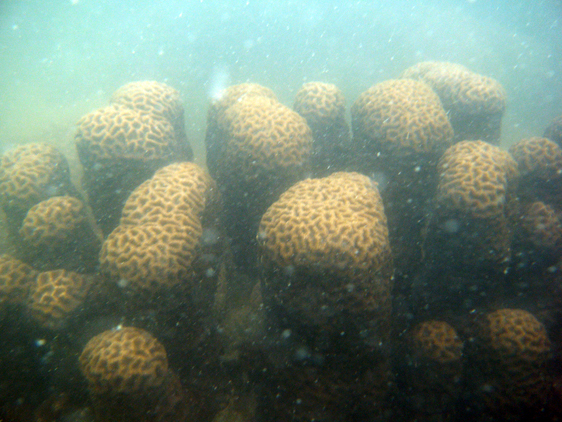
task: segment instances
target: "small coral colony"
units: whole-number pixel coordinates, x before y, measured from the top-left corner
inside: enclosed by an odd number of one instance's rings
[[[3,339],[0,354],[2,412],[15,420],[158,421],[354,421],[557,420],[562,411],[562,377],[559,352],[562,342],[562,115],[542,135],[518,141],[508,151],[498,146],[506,99],[501,83],[454,63],[422,61],[397,77],[374,85],[354,100],[348,125],[344,95],[333,83],[309,82],[298,91],[292,109],[280,103],[272,90],[251,82],[228,87],[208,108],[206,135],[206,169],[195,163],[184,125],[184,106],[176,89],[155,81],[132,82],[116,90],[107,106],[83,116],[77,124],[75,142],[83,175],[80,189],[73,186],[65,156],[52,146],[35,142],[6,152],[0,162],[0,194],[11,253],[0,256],[0,308]]]

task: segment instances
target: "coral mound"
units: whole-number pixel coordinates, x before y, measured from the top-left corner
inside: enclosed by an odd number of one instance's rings
[[[499,82],[491,78],[474,73],[462,65],[446,62],[421,62],[403,72],[402,77],[420,80],[426,83],[436,92],[449,116],[450,120],[455,132],[456,141],[479,139],[495,143],[499,142],[501,126],[501,119],[505,110],[506,98],[505,91]]]
[[[38,273],[29,265],[7,254],[4,254],[0,256],[0,304],[8,303],[11,304],[21,304],[27,301],[30,289]]]
[[[454,328],[447,323],[442,321],[427,321],[417,325],[412,331],[412,335],[413,349],[422,357],[440,363],[446,363],[456,361],[462,358],[463,343],[459,338]]]
[[[38,203],[53,196],[69,194],[74,192],[70,179],[70,170],[66,159],[62,153],[52,146],[45,144],[27,144],[7,152],[1,157],[0,168],[0,204],[7,214],[9,218],[13,218],[17,227],[29,209]]]
[[[375,185],[368,177],[355,173],[335,173],[328,177],[301,181],[286,191],[263,215],[257,237],[260,260],[264,273],[262,280],[264,302],[270,306],[275,319],[282,320],[292,328],[307,326],[331,332],[349,331],[350,339],[359,327],[371,326],[373,337],[387,338],[386,326],[390,310],[391,277],[393,268],[385,216],[381,198]]]
[[[81,369],[88,382],[91,391],[98,394],[108,392],[113,394],[142,392],[159,387],[164,383],[168,370],[167,354],[161,343],[149,333],[143,330],[131,327],[126,327],[116,330],[106,331],[90,339],[80,355],[80,363]]]
[[[422,82],[405,79],[403,80],[389,80],[375,85],[360,95],[351,108],[353,135],[355,146],[360,154],[369,154],[374,157],[380,157],[383,162],[390,161],[387,165],[391,166],[410,156],[421,154],[428,154],[438,156],[452,143],[453,131],[446,114],[437,95],[433,92],[429,86]]]
[[[438,191],[437,201],[442,209],[457,210],[476,218],[490,218],[505,215],[508,202],[508,191],[516,181],[518,175],[517,164],[508,153],[496,147],[482,141],[465,141],[454,145],[445,152],[438,165],[438,169],[440,177]]]
[[[37,277],[30,296],[28,306],[32,318],[36,321],[43,327],[51,329],[58,329],[62,328],[75,311],[82,305],[88,293],[91,283],[89,279],[76,273],[63,270],[55,270],[40,273]]]

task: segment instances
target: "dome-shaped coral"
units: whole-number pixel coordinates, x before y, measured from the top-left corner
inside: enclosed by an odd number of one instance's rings
[[[29,265],[7,254],[4,254],[0,256],[0,305],[5,303],[14,304],[21,304],[26,301],[31,287],[38,273]]]
[[[87,114],[79,121],[75,141],[84,170],[83,183],[88,193],[91,206],[100,226],[104,233],[108,233],[117,225],[123,203],[134,188],[152,176],[157,169],[169,163],[188,158],[183,154],[181,145],[176,138],[173,127],[168,120],[161,116],[145,113],[119,104],[115,104]]]
[[[419,159],[420,155],[429,155],[436,159],[452,143],[453,130],[439,99],[429,86],[422,82],[404,79],[405,80],[389,80],[375,85],[360,95],[351,108],[353,135],[353,140],[358,154],[368,154],[372,160],[380,159],[383,166],[395,170],[396,166],[405,162],[407,158]],[[410,160],[405,164],[411,164]]]
[[[193,153],[187,140],[187,136],[185,132],[184,111],[179,92],[166,84],[155,81],[139,81],[129,83],[121,87],[112,95],[111,104],[119,104],[140,112],[155,116],[161,117],[168,120],[173,127],[180,156],[187,161],[193,159]]]
[[[438,95],[448,115],[455,132],[455,139],[458,141],[474,139],[481,139],[491,142],[499,142],[502,116],[505,110],[506,94],[500,83],[493,79],[473,72],[461,65],[447,62],[421,62],[409,68],[403,73],[401,77],[420,80],[428,84]]]
[[[60,270],[41,272],[37,277],[29,298],[28,309],[32,318],[42,327],[52,329],[61,329],[83,303],[88,293],[91,284],[91,280],[79,274],[70,271]]]
[[[217,186],[213,179],[200,167],[194,163],[184,162],[169,165],[157,171],[152,178],[144,182],[132,192],[124,206],[120,224],[132,224],[155,223],[181,217],[187,214],[200,219],[204,223],[217,224],[212,220],[217,217],[219,203]]]
[[[412,348],[419,357],[443,364],[460,360],[462,357],[463,343],[458,336],[455,329],[449,324],[445,322],[432,320],[423,322],[415,326],[411,333]]]
[[[445,152],[438,164],[439,182],[437,200],[440,208],[459,211],[471,216],[481,218],[490,218],[505,215],[507,210],[509,190],[513,188],[518,175],[517,165],[509,153],[482,141],[465,141],[454,145]]]
[[[97,394],[108,392],[113,394],[142,392],[159,387],[164,383],[168,370],[168,363],[166,351],[160,342],[149,333],[143,330],[131,327],[126,327],[121,329],[106,331],[90,339],[80,355],[80,364],[82,372],[87,379],[90,390]]]
[[[478,385],[488,385],[487,389],[477,389],[490,412],[503,418],[514,420],[530,420],[530,416],[541,412],[548,399],[549,377],[547,370],[547,363],[551,356],[552,347],[545,327],[529,312],[519,309],[501,309],[485,315],[480,322],[475,342],[479,347],[478,355],[474,357],[477,364],[471,373]]]
[[[7,214],[9,221],[14,227],[10,228],[17,230],[28,210],[38,203],[53,196],[69,194],[74,194],[74,189],[70,180],[70,172],[67,160],[62,153],[52,146],[45,144],[27,144],[7,152],[1,157],[0,166],[0,204]]]
[[[343,170],[349,152],[350,142],[350,130],[345,118],[345,99],[342,92],[333,84],[318,82],[310,82],[304,84],[297,92],[294,103],[294,110],[306,119],[308,125],[312,130],[314,141],[313,145],[312,166],[315,175],[322,175],[332,173],[339,170]]]
[[[382,200],[375,185],[365,176],[355,173],[336,173],[323,179],[308,179],[298,183],[286,191],[263,215],[258,234],[259,256],[266,275],[262,278],[264,303],[270,306],[275,318],[282,320],[291,327],[309,326],[329,332],[354,331],[357,327],[372,328],[371,336],[385,339],[390,308],[390,297],[392,285],[392,258]]]
[[[41,202],[31,208],[28,212],[19,230],[23,253],[28,261],[33,263],[37,269],[65,269],[91,273],[97,265],[97,257],[101,243],[90,221],[84,204],[76,198],[68,196],[57,196]]]
[[[144,292],[156,297],[163,287],[172,287],[192,279],[193,275],[192,263],[197,253],[197,248],[202,232],[200,223],[196,218],[186,215],[182,221],[183,225],[172,223],[160,224],[150,223],[135,225],[119,225],[107,238],[103,244],[100,256],[101,270],[115,280],[136,292]]]

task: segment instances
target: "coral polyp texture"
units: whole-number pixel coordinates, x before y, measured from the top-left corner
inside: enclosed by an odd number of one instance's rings
[[[103,244],[100,256],[101,271],[107,274],[113,279],[125,283],[127,288],[137,292],[158,292],[162,289],[176,286],[184,281],[193,280],[193,271],[192,264],[197,252],[197,248],[202,231],[200,222],[195,218],[183,218],[181,225],[176,223],[168,223],[164,224],[148,223],[136,225],[119,225],[107,238]]]
[[[509,203],[508,196],[518,176],[517,164],[509,153],[482,141],[465,141],[454,145],[445,152],[438,164],[439,182],[437,201],[442,208],[460,211],[477,218],[491,218],[505,215]]]
[[[214,99],[210,104],[207,115],[207,127],[205,141],[207,153],[207,164],[212,176],[215,177],[215,172],[219,165],[217,161],[224,153],[224,149],[228,134],[228,124],[225,114],[226,110],[233,105],[244,98],[258,96],[268,98],[277,102],[277,98],[273,91],[268,88],[255,83],[243,83],[236,85],[230,86],[219,93],[218,97]]]
[[[480,270],[500,271],[504,270],[511,256],[511,232],[510,221],[515,209],[515,195],[518,179],[517,165],[509,153],[483,141],[463,141],[449,148],[438,163],[439,178],[432,219],[428,233],[429,241],[427,245],[436,267],[461,269],[470,267],[472,271]]]
[[[35,281],[37,275],[37,271],[29,265],[7,254],[4,254],[0,256],[0,305],[9,304],[22,304],[26,302],[32,285]]]
[[[96,394],[107,393],[111,394],[145,392],[159,387],[164,383],[168,370],[168,363],[166,351],[163,345],[149,333],[141,329],[130,327],[124,327],[120,329],[106,331],[90,339],[84,348],[80,356],[80,365],[82,372],[87,379],[90,390]]]
[[[539,201],[522,205],[517,220],[517,229],[516,234],[520,241],[530,244],[532,248],[536,248],[540,251],[549,250],[553,252],[559,251],[562,244],[562,225],[555,209],[551,206],[542,202]]]
[[[83,184],[88,194],[91,206],[101,228],[105,234],[109,233],[118,223],[122,206],[133,189],[152,176],[157,169],[173,162],[184,161],[192,158],[192,151],[185,137],[183,118],[183,109],[179,100],[179,94],[171,88],[161,84],[149,82],[145,83],[140,82],[125,86],[115,94],[111,105],[92,112],[79,119],[75,141],[80,159],[84,168]]]
[[[351,108],[353,135],[353,141],[358,154],[367,154],[371,160],[380,160],[392,169],[408,158],[416,159],[422,156],[438,157],[448,147],[452,144],[453,130],[438,97],[427,84],[417,81],[405,79],[401,80],[390,80],[374,85],[360,95]]]
[[[520,141],[511,146],[509,151],[518,164],[518,166],[521,176],[521,182],[519,186],[518,193],[523,200],[530,201],[538,200],[553,204],[559,204],[562,197],[559,187],[562,182],[562,148],[556,143],[550,139],[538,137],[532,137]]]
[[[545,130],[543,136],[558,144],[558,145],[562,147],[562,115],[555,118]]]
[[[414,327],[411,333],[412,349],[419,357],[443,364],[460,360],[462,358],[463,344],[462,340],[458,336],[456,330],[449,324],[443,321],[437,321],[433,320],[423,322]]]
[[[518,418],[522,415],[534,415],[544,406],[548,399],[549,378],[547,364],[552,354],[552,347],[544,325],[529,312],[521,309],[502,309],[489,313],[483,317],[476,340],[481,348],[477,361],[478,362],[476,375],[481,377],[476,382],[486,382],[490,387],[480,392],[490,411],[505,417]]]
[[[7,215],[10,229],[17,230],[28,210],[38,203],[53,196],[75,193],[71,183],[68,163],[64,155],[54,147],[46,144],[34,143],[18,147],[5,153],[1,158],[0,165],[0,203]]]
[[[258,177],[262,174],[269,174],[282,177],[286,174],[302,172],[310,158],[312,146],[312,133],[305,120],[299,115],[282,104],[261,96],[244,98],[227,109],[225,118],[229,121],[228,130],[229,137],[222,162],[225,167],[220,170],[228,175],[234,174],[249,179]]]
[[[420,420],[425,420],[427,415],[450,414],[454,411],[455,405],[462,390],[463,350],[463,343],[456,331],[451,325],[443,321],[429,320],[418,324],[412,328],[408,334],[408,356],[402,369],[404,382],[416,400],[406,401],[407,408],[413,415],[417,415]]]
[[[506,105],[506,97],[505,90],[499,82],[491,78],[476,73],[461,65],[447,62],[421,62],[409,68],[403,73],[401,77],[420,80],[428,84],[438,95],[448,115],[455,132],[455,141],[482,139],[494,143],[499,143],[501,127],[501,121]]]
[[[37,277],[29,298],[28,307],[29,312],[32,318],[42,327],[55,330],[63,328],[84,303],[90,288],[91,280],[77,273],[64,270],[54,270],[40,273]]]
[[[312,131],[314,140],[313,147],[312,165],[313,171],[317,176],[326,175],[344,169],[349,152],[350,144],[350,128],[345,118],[346,112],[344,94],[333,84],[318,82],[310,82],[304,84],[295,95],[294,110],[305,118]]]
[[[49,269],[62,268],[73,270],[91,271],[96,267],[97,256],[101,244],[90,222],[84,205],[79,199],[68,196],[57,196],[41,202],[31,208],[28,212],[19,231],[25,255],[34,266],[41,269]]]
[[[194,157],[185,132],[184,111],[183,106],[179,92],[166,84],[155,81],[140,81],[129,83],[121,87],[111,96],[111,104],[119,104],[140,112],[144,114],[161,117],[169,121],[173,127],[178,147],[184,159],[189,160]]]
[[[213,218],[218,215],[219,195],[216,184],[206,171],[194,163],[184,162],[169,165],[157,171],[152,178],[144,182],[132,192],[124,206],[120,224],[132,224],[155,223],[188,215],[195,217],[206,223],[214,224]]]
[[[263,215],[257,236],[260,260],[266,274],[263,279],[263,300],[282,314],[289,315],[293,323],[321,327],[327,330],[335,330],[343,324],[359,325],[370,324],[384,326],[389,315],[393,265],[383,204],[375,184],[367,177],[359,174],[342,172],[320,179],[308,179],[300,182],[288,189]],[[348,318],[353,321],[341,322]],[[379,335],[384,335],[381,328]]]
[[[126,159],[148,162],[152,160],[165,160],[172,156],[176,147],[176,142],[173,128],[167,119],[160,116],[149,114],[121,105],[111,105],[90,113],[80,119],[76,138],[77,148],[83,163],[92,166],[98,163],[102,164],[106,160],[113,160]]]

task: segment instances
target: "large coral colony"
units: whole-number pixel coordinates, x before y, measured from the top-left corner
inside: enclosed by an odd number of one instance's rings
[[[83,173],[81,188],[74,187],[65,155],[43,142],[24,145],[4,153],[0,165],[0,198],[10,250],[0,257],[0,419],[19,421],[359,421],[562,420],[562,376],[559,351],[562,346],[562,116],[552,122],[542,136],[519,140],[508,151],[499,147],[505,92],[499,82],[451,62],[423,62],[406,69],[398,78],[373,85],[353,102],[349,127],[343,93],[333,84],[309,81],[297,92],[293,109],[281,104],[272,90],[251,82],[231,86],[210,104],[207,117],[206,169],[196,164],[184,127],[184,110],[179,91],[160,82],[132,82],[115,91],[108,106],[84,115],[77,124],[75,142]]]

